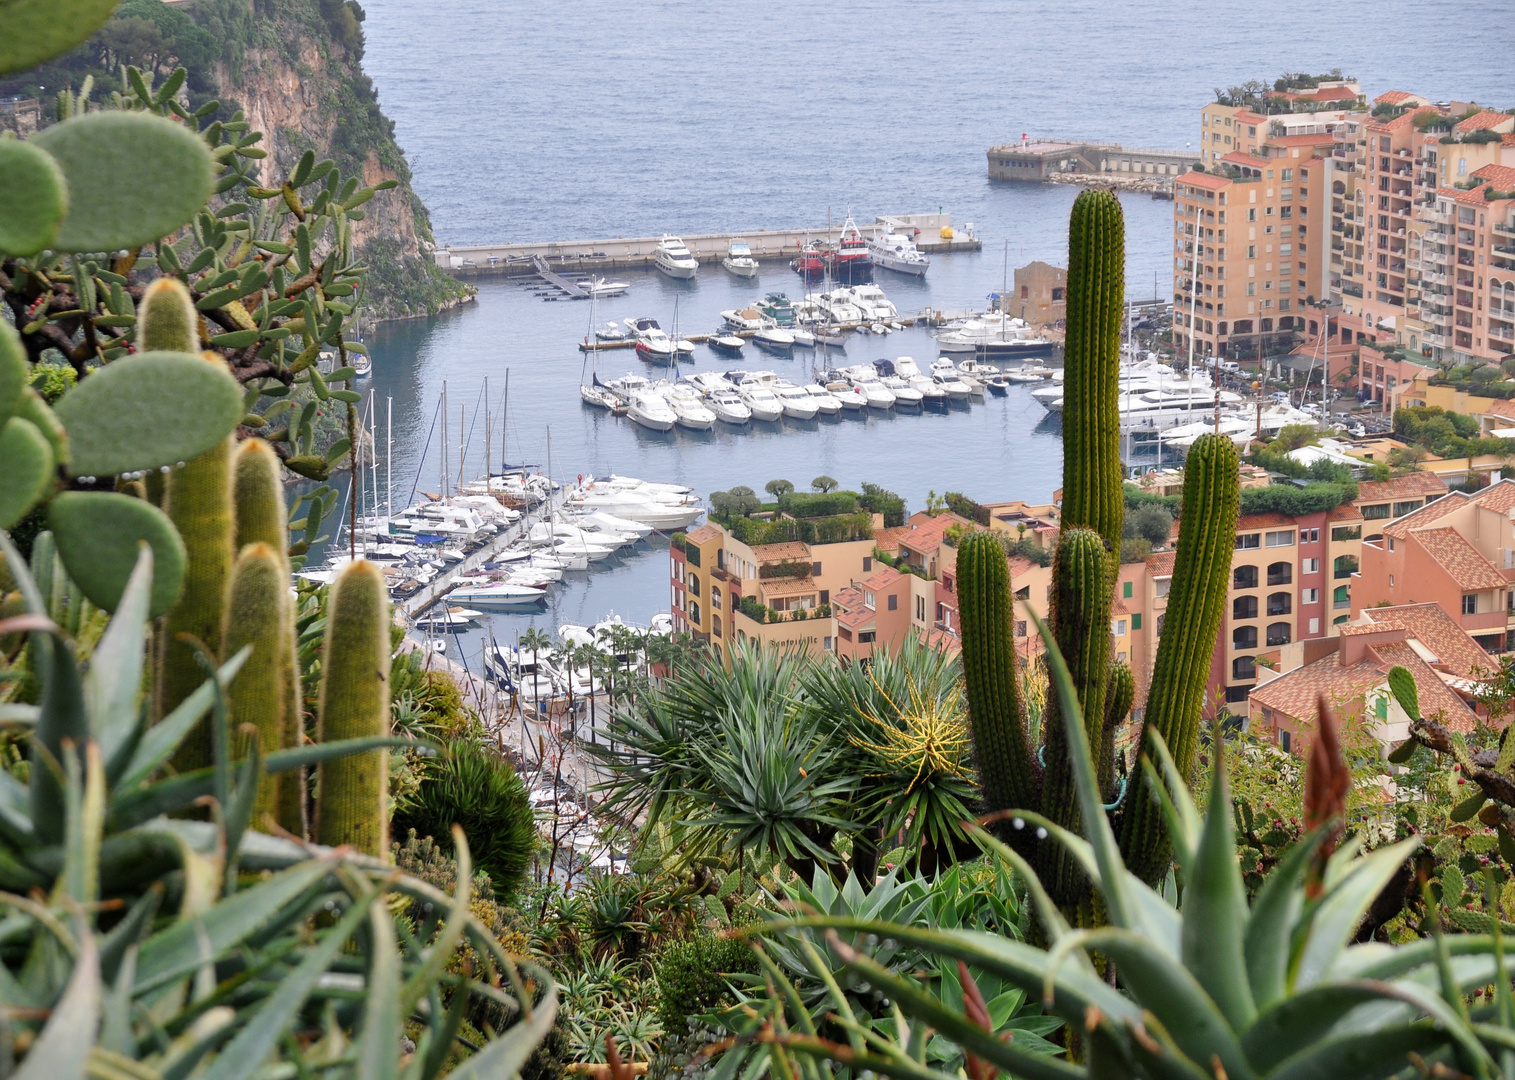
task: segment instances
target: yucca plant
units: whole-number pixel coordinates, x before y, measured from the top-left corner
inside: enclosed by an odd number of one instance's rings
[[[431,1080],[449,1059],[470,1000],[491,1002],[505,1023],[453,1077],[510,1076],[553,1022],[557,994],[546,972],[528,963],[518,967],[470,910],[471,871],[465,837],[455,831],[459,868],[454,896],[350,850],[310,846],[248,828],[262,776],[404,741],[385,737],[263,753],[254,731],[230,731],[225,690],[248,657],[244,648],[158,723],[150,726],[141,701],[152,590],[152,550],[144,545],[112,619],[81,672],[70,638],[48,616],[43,595],[4,532],[0,550],[29,612],[0,621],[0,634],[28,633],[41,689],[40,705],[28,715],[31,750],[27,783],[0,770],[0,902],[10,910],[0,942],[0,1067],[25,1080],[171,1080],[350,1074],[364,1077],[401,1076],[402,1035],[417,1044],[405,1076]],[[214,764],[198,772],[164,777],[162,767],[205,713],[209,713]],[[460,970],[452,958],[466,938],[483,970]],[[184,816],[195,807],[209,808],[209,821]]]
[[[1354,932],[1378,892],[1418,844],[1416,838],[1366,854],[1351,840],[1332,850],[1348,777],[1334,745],[1332,720],[1323,706],[1307,780],[1315,823],[1305,840],[1287,852],[1249,908],[1237,860],[1227,782],[1217,739],[1210,807],[1202,820],[1159,735],[1143,765],[1161,796],[1185,889],[1179,909],[1125,868],[1101,801],[1073,682],[1046,628],[1038,623],[1047,647],[1087,836],[1085,840],[1028,811],[1013,818],[1014,827],[1043,830],[1069,852],[1093,881],[1109,915],[1107,927],[1072,930],[1029,865],[1015,850],[984,835],[985,848],[1015,866],[1036,906],[1050,945],[1046,950],[978,931],[928,931],[900,924],[823,916],[794,919],[788,926],[827,928],[852,971],[887,995],[898,1012],[899,1034],[888,1040],[845,1015],[846,1044],[774,1023],[745,1035],[802,1059],[826,1059],[906,1080],[940,1077],[924,1060],[925,1031],[936,1030],[964,1047],[971,1077],[997,1067],[1027,1078],[1222,1078],[1387,1077],[1420,1069],[1424,1075],[1515,1077],[1510,981],[1498,935],[1433,936],[1402,947],[1351,943]],[[868,934],[993,973],[1030,995],[1081,1034],[1079,1062],[1039,1057],[987,1031],[980,994],[966,992],[963,1009],[951,1009],[836,935],[840,931]],[[1494,983],[1495,1004],[1470,1012],[1466,995]],[[1112,963],[1120,989],[1107,983]]]

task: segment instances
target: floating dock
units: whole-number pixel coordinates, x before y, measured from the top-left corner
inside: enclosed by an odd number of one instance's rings
[[[648,237],[441,247],[434,252],[435,264],[453,274],[538,275],[561,289],[560,283],[546,278],[545,269],[575,289],[579,287],[563,275],[598,273],[605,270],[652,268],[652,257],[662,238]],[[798,256],[807,243],[837,244],[842,234],[841,222],[829,226],[777,230],[759,229],[737,232],[681,236],[691,253],[701,264],[719,264],[733,239],[745,240],[757,261],[786,261]],[[950,214],[882,215],[872,223],[858,225],[859,232],[870,238],[891,230],[914,235],[919,251],[932,255],[983,249],[971,223],[959,228],[952,227]]]

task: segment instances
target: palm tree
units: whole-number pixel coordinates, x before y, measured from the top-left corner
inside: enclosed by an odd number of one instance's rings
[[[552,648],[554,643],[552,638],[544,631],[533,625],[518,639],[518,648],[531,650],[533,661],[533,695],[539,710],[541,697],[539,657],[539,651]]]

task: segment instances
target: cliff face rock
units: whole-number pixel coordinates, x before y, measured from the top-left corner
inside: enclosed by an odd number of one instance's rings
[[[363,208],[367,216],[355,226],[355,238],[361,261],[370,267],[366,309],[374,320],[426,316],[470,299],[473,290],[442,272],[431,259],[433,240],[424,207],[411,189],[411,172],[394,138],[392,124],[382,113],[370,81],[361,70],[361,7],[349,0],[254,0],[238,42],[228,44],[214,70],[224,115],[240,108],[254,131],[264,132],[262,146],[270,155],[261,162],[264,186],[276,186],[275,177],[285,177],[306,149],[334,159],[346,175],[358,175],[368,187],[390,178],[400,186],[377,194]],[[226,24],[222,7],[217,29]],[[186,9],[195,15],[198,3]]]

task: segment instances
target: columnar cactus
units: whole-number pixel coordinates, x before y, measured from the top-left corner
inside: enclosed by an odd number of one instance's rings
[[[288,695],[284,666],[292,640],[287,567],[280,553],[263,542],[245,545],[236,560],[228,587],[222,637],[225,653],[230,656],[249,644],[253,650],[228,687],[233,725],[253,725],[263,756],[286,747]],[[261,829],[265,814],[279,818],[282,775],[265,773],[260,781],[254,809],[253,823]]]
[[[1090,528],[1072,528],[1062,532],[1054,562],[1051,603],[1052,629],[1072,677],[1083,716],[1094,719],[1088,734],[1092,746],[1101,733],[1105,714],[1106,683],[1110,673],[1111,637],[1109,627],[1113,582],[1112,561],[1103,538]],[[1080,831],[1077,804],[1059,701],[1050,699],[1042,730],[1046,733],[1042,811],[1047,818],[1076,832]],[[1088,888],[1081,873],[1061,845],[1045,845],[1043,877],[1060,903],[1071,907]]]
[[[199,316],[189,292],[180,281],[172,277],[160,277],[147,286],[137,312],[138,319],[136,348],[138,352],[167,351],[194,353],[199,351]]]
[[[1175,566],[1144,716],[1141,747],[1145,753],[1148,731],[1162,735],[1181,774],[1187,776],[1194,765],[1206,688],[1227,594],[1238,511],[1238,451],[1228,437],[1209,433],[1197,439],[1186,460],[1181,527]],[[1127,800],[1120,841],[1126,864],[1144,880],[1155,881],[1166,869],[1171,849],[1160,808],[1142,776],[1132,778],[1138,789]]]
[[[957,585],[962,643],[962,659],[971,731],[986,810],[992,811],[1031,807],[1039,804],[1039,772],[1028,744],[1024,710],[1021,699],[1014,639],[1014,605],[1005,551],[995,533],[977,531],[963,536],[957,554]]]
[[[1086,190],[1076,198],[1070,218],[1065,355],[1066,365],[1063,414],[1064,468],[1061,520],[1064,528],[1089,528],[1097,532],[1117,551],[1122,535],[1124,504],[1119,439],[1118,394],[1119,349],[1124,288],[1124,227],[1121,203],[1111,190]]]
[[[1103,729],[1100,743],[1096,746],[1091,739],[1091,746],[1096,755],[1094,761],[1102,791],[1108,801],[1115,798],[1114,781],[1115,745],[1117,731],[1130,712],[1135,699],[1136,689],[1134,674],[1129,666],[1121,661],[1111,665],[1107,683]]]
[[[319,710],[319,735],[322,742],[388,735],[390,714],[389,690],[390,648],[389,607],[385,580],[380,570],[370,562],[359,560],[347,564],[337,578],[329,595]],[[349,845],[373,856],[388,857],[388,753],[380,749],[325,762],[319,768],[314,834],[319,843],[334,846]]]
[[[285,637],[280,646],[278,665],[286,703],[284,709],[285,728],[279,744],[285,748],[299,747],[304,739],[303,696],[299,679],[294,626],[294,600],[288,589],[287,517],[280,463],[268,443],[255,437],[240,444],[235,453],[233,469],[236,546],[240,552],[253,543],[262,543],[277,553],[286,574],[278,594],[287,611]],[[304,769],[281,775],[280,806],[276,814],[282,828],[295,835],[305,835],[306,779]]]

